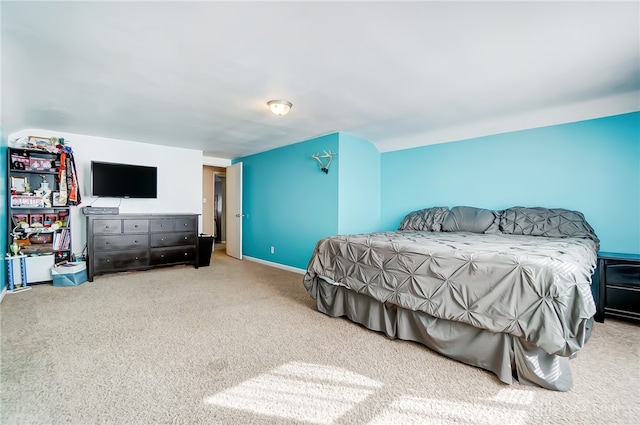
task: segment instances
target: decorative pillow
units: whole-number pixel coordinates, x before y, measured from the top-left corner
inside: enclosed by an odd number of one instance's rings
[[[485,234],[500,234],[502,233],[500,229],[500,222],[503,211],[504,210],[493,210],[492,213],[494,217],[492,223],[487,230],[484,231]]]
[[[504,210],[500,219],[500,230],[504,233],[510,234],[555,237],[573,237],[593,239],[597,244],[599,241],[593,229],[587,222],[583,214],[579,212],[565,209],[551,209],[540,207],[514,207]]]
[[[465,206],[456,206],[451,209],[444,222],[442,227],[443,231],[449,232],[462,231],[467,231],[477,233],[484,233],[493,225],[495,217],[493,211],[487,209]]]
[[[397,230],[410,230],[431,231],[436,232],[441,231],[443,222],[449,212],[449,207],[433,207],[431,208],[423,209],[411,212],[405,216]]]

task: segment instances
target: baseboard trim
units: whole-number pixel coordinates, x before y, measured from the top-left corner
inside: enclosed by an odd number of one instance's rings
[[[243,259],[267,265],[273,267],[285,270],[304,275],[306,272],[306,270],[294,267],[281,264],[260,259],[248,256],[243,255]]]

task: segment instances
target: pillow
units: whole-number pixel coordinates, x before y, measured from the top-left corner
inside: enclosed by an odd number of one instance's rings
[[[443,222],[449,212],[449,207],[432,207],[411,212],[405,216],[397,230],[409,230],[432,231],[436,232],[441,230]]]
[[[494,223],[495,216],[493,211],[487,209],[465,206],[456,206],[451,209],[444,222],[442,227],[445,232],[467,231],[477,233],[483,233],[490,229]]]
[[[503,211],[504,210],[493,210],[492,213],[494,217],[492,223],[487,230],[484,231],[485,234],[500,234],[502,233],[500,229],[500,221]]]
[[[599,241],[593,229],[587,222],[583,214],[579,212],[565,209],[551,209],[539,207],[525,208],[527,207],[513,207],[505,210],[502,214],[499,223],[500,230],[504,233],[520,235],[542,236],[553,237],[573,237],[593,239],[597,244]]]

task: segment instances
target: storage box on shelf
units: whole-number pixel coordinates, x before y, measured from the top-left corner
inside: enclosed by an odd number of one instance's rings
[[[44,208],[44,198],[41,196],[29,195],[25,195],[11,194],[11,208]]]

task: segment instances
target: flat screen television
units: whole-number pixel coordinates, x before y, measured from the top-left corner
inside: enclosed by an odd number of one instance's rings
[[[157,198],[157,167],[103,162],[91,161],[91,188],[92,196],[97,197],[136,198]]]

